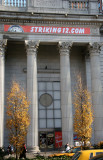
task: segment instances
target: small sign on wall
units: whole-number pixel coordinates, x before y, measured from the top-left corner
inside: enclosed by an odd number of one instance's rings
[[[55,148],[59,148],[62,147],[62,132],[60,131],[55,131]]]

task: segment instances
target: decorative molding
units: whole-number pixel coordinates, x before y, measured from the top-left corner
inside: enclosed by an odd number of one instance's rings
[[[87,25],[92,26],[90,25],[97,26],[95,25],[99,26],[97,28],[101,26],[103,24],[100,22],[91,22],[93,21],[87,22],[89,21],[89,19],[86,23],[84,18],[84,22],[82,19],[80,23],[79,19],[74,19],[74,22],[73,19],[63,19],[61,20],[57,18],[56,20],[56,17],[53,21],[53,19],[51,20],[52,17],[51,16],[49,20],[49,18],[47,19],[46,20],[44,16],[41,16],[41,20],[40,20],[36,17],[35,16],[33,20],[33,17],[32,19],[28,17],[27,19],[25,16],[26,19],[23,18],[25,17],[20,17],[20,19],[18,19],[11,17],[10,19],[6,17],[7,18],[0,18],[0,22],[4,22],[5,23],[9,22],[12,23],[10,22],[15,23],[21,23],[19,24],[24,23],[28,23],[32,24],[30,23],[37,24],[55,24],[64,25],[62,24],[67,25],[82,25],[86,26]],[[43,19],[45,20],[42,20]]]
[[[39,46],[39,43],[41,42],[37,41],[29,40],[25,40],[25,46],[27,51],[27,55],[32,55],[37,54],[37,50]]]
[[[99,33],[99,27],[94,27],[92,28],[91,29],[91,34],[93,34],[98,35]]]
[[[5,55],[5,51],[7,43],[7,40],[0,40],[0,56],[4,56]]]
[[[25,17],[21,12],[21,16],[19,13],[17,13],[13,15],[12,14],[12,13],[8,15],[6,14],[5,13],[5,18],[3,14],[0,15],[0,23],[2,24],[6,24],[11,25],[9,24],[22,25],[32,25],[30,24],[37,25],[50,25],[59,26],[57,25],[61,26],[68,27],[69,24],[69,27],[76,27],[74,26],[83,27],[90,27],[91,31],[92,36],[93,35],[95,35],[93,34],[97,35],[101,34],[99,32],[99,28],[100,28],[102,24],[101,20],[93,19],[93,17],[91,17],[91,19],[86,17],[84,18],[83,16],[83,19],[81,14],[81,16],[77,16],[77,19],[74,14],[74,18],[73,15],[68,17],[69,18],[65,18],[65,15],[55,15],[55,17],[50,15],[49,13],[47,17],[46,14],[40,14],[40,15],[39,17],[37,13],[34,13],[34,15],[30,15],[30,13],[26,13]]]
[[[60,49],[70,49],[72,47],[73,43],[71,41],[69,42],[61,42],[61,40],[58,44]]]
[[[18,23],[28,23],[32,24],[30,23],[39,24],[58,24],[63,25],[61,24],[68,25],[85,25],[83,26],[90,25],[88,26],[94,25],[92,26],[97,25],[97,27],[99,23],[100,27],[102,23],[96,22],[98,23],[90,22],[85,23],[87,22],[78,22],[64,21],[57,21],[59,20],[55,21],[51,20],[53,21],[49,20],[51,21],[47,20],[47,21],[31,20],[21,20],[7,19],[0,19],[0,22],[6,22],[4,23],[8,22],[12,23],[10,22],[15,23],[13,22]]]
[[[69,55],[71,48],[73,44],[70,40],[69,42],[59,42],[58,45],[59,51],[61,56],[62,55]]]
[[[99,43],[95,42],[93,43],[89,43],[88,48],[88,49],[90,56],[92,56],[97,55],[95,56],[99,55],[99,54],[101,50],[101,46],[102,48],[103,43]]]
[[[7,40],[0,40],[0,47],[5,48],[5,47],[7,44]]]
[[[37,43],[37,41],[29,40],[25,40],[25,43],[28,48],[38,48],[39,44],[39,40]]]

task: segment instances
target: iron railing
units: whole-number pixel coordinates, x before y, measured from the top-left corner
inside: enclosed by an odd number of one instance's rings
[[[79,10],[84,9],[84,10],[88,8],[88,0],[69,0],[69,8],[72,9],[78,9]],[[4,0],[4,6],[17,7],[26,7],[26,3],[28,3],[26,1],[28,0]]]
[[[69,3],[69,8],[72,9],[85,10],[89,9],[88,8],[88,4],[89,4],[88,0],[83,0],[85,1],[81,0],[70,0]]]
[[[18,7],[26,7],[26,0],[4,0],[4,4],[5,6]]]
[[[69,9],[74,12],[76,11],[80,11],[78,12],[82,11],[86,11],[85,13],[90,9],[89,6],[89,0],[70,0],[66,1],[68,9]],[[8,10],[8,7],[15,7],[19,9],[20,8],[22,8],[25,7],[23,8],[28,7],[30,6],[27,6],[27,1],[29,2],[29,0],[4,0],[0,0],[0,5],[3,6],[7,7]],[[97,9],[100,14],[103,14],[103,0],[98,0],[98,9]],[[33,6],[31,7],[36,7],[34,1],[32,0],[32,2],[33,3],[29,4],[30,5],[32,4]]]

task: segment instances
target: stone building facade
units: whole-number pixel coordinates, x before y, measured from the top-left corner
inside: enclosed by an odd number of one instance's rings
[[[6,112],[5,108],[6,102],[6,97],[11,85],[12,80],[17,80],[23,88],[27,91],[27,95],[31,101],[30,109],[31,123],[27,137],[27,146],[31,151],[36,152],[40,149],[54,149],[56,145],[61,145],[58,140],[62,141],[62,145],[64,145],[68,142],[72,145],[74,144],[73,119],[73,93],[76,82],[75,74],[81,71],[82,78],[92,95],[92,101],[94,112],[94,117],[92,143],[97,143],[103,139],[103,66],[103,49],[102,45],[103,39],[102,35],[103,29],[103,17],[98,7],[98,0],[21,0],[1,0],[0,3],[0,147],[8,145],[8,132],[5,126],[6,116]],[[58,143],[55,144],[57,139]]]

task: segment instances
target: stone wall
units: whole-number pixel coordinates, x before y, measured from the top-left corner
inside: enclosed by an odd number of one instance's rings
[[[9,42],[7,48],[5,62],[5,106],[6,104],[6,99],[7,93],[10,89],[10,87],[12,80],[17,80],[24,89],[26,90],[27,72],[26,74],[27,63],[27,59],[25,49],[25,47],[23,43],[21,43],[15,42],[17,43]],[[41,82],[46,82],[60,81],[60,57],[59,52],[56,45],[41,45],[39,48],[37,57],[38,69],[38,81]],[[81,51],[81,47],[74,47],[72,51],[70,56],[71,68],[71,73],[72,91],[72,95],[73,97],[73,93],[76,82],[75,75],[79,72],[80,72],[81,70],[84,83],[86,81],[85,74],[85,59],[84,55],[82,55]],[[4,145],[7,146],[8,144],[8,140],[7,142],[8,137],[8,133],[6,128],[5,130],[4,137]],[[6,119],[6,112],[5,114],[5,121]],[[24,72],[23,70],[24,68]]]
[[[18,44],[18,42],[16,43],[10,42],[12,43],[8,43],[6,54],[5,61],[5,107],[6,105],[6,97],[9,90],[10,92],[10,87],[13,80],[16,80],[26,91],[26,73],[23,72],[23,70],[26,66],[26,54],[24,49],[24,45],[22,44]],[[8,144],[8,133],[5,125],[4,128],[4,145],[7,146]],[[4,123],[6,120],[6,106],[5,109],[5,116]]]

